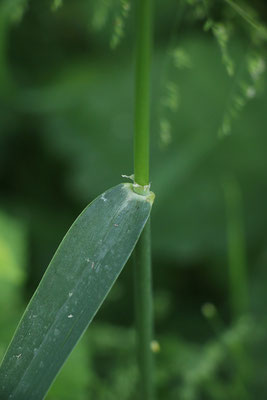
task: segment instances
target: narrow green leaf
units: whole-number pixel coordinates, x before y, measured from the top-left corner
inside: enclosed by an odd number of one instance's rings
[[[118,276],[133,250],[138,239],[149,216],[154,197],[152,193],[147,196],[142,196],[133,192],[132,184],[126,183],[112,188],[94,200],[83,212],[73,224],[60,245],[24,314],[6,354],[0,369],[0,400],[12,399],[23,400],[36,400],[43,399],[55,377],[75,345],[93,318]]]

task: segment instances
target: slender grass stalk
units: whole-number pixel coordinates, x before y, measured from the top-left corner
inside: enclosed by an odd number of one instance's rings
[[[151,349],[151,343],[153,328],[152,299],[152,285],[151,258],[150,221],[148,221],[143,231],[135,250],[135,296],[136,318],[137,340],[137,355],[139,367],[139,380],[140,400],[153,400],[153,355]]]
[[[242,197],[238,183],[232,179],[228,179],[224,184],[224,188],[226,204],[227,226],[228,249],[229,269],[229,283],[232,318],[236,319],[248,312],[249,306],[248,279],[247,272],[247,263],[245,245],[245,235],[243,223],[242,206]]]
[[[144,186],[149,184],[149,144],[150,122],[150,80],[152,39],[152,0],[137,0],[136,21],[136,53],[135,98],[135,125],[134,148],[134,168],[135,182],[140,185]]]
[[[262,37],[266,39],[267,35],[267,32],[265,26],[261,25],[254,17],[253,13],[251,11],[251,13],[246,10],[238,5],[237,3],[231,0],[226,0],[224,1],[233,8],[243,19],[255,29],[259,32],[261,33]]]
[[[151,61],[152,39],[152,0],[137,0],[136,9],[136,53],[135,98],[135,124],[134,147],[134,173],[135,181],[138,185],[145,186],[149,185],[149,148],[150,126],[150,77]],[[135,250],[135,297],[136,319],[137,343],[137,353],[139,368],[139,378],[140,394],[139,398],[142,400],[153,400],[153,358],[151,349],[151,345],[153,325],[152,302],[152,284],[151,261],[151,237],[150,222],[149,220],[141,236]]]
[[[231,177],[224,181],[224,190],[226,206],[227,228],[229,271],[229,285],[230,303],[233,323],[249,312],[249,302],[250,304],[248,285],[247,263],[245,239],[245,233],[243,217],[243,213],[242,194],[237,181]],[[249,400],[250,396],[244,383],[249,381],[251,376],[251,364],[247,350],[242,342],[238,342],[232,352],[237,368],[234,382],[235,398],[241,398],[245,400]]]

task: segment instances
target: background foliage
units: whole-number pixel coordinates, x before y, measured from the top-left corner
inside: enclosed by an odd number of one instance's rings
[[[152,228],[155,301],[155,339],[159,342],[160,351],[156,353],[158,398],[188,400],[211,399],[267,399],[265,368],[267,364],[265,303],[267,217],[266,140],[266,31],[267,7],[263,1],[253,1],[253,10],[248,3],[227,1],[168,0],[155,5],[155,45],[152,79],[153,88],[151,170],[152,187],[157,196],[154,207]],[[120,174],[132,174],[134,4],[126,0],[48,1],[1,0],[0,9],[0,227],[0,356],[2,356],[25,306],[68,227],[83,208],[100,193],[121,181]],[[136,369],[134,349],[132,267],[131,261],[113,289],[90,329],[70,357],[48,395],[47,399],[112,399],[129,400],[135,398]]]

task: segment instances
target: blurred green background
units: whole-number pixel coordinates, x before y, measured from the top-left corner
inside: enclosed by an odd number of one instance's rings
[[[266,62],[266,35],[260,24],[267,22],[267,4],[263,1],[253,1],[254,10],[242,1],[245,13],[225,2],[187,0],[157,2],[155,6],[155,47],[153,56],[152,89],[151,182],[156,198],[152,216],[155,331],[156,382],[159,400],[231,400],[250,399],[265,400],[267,396],[267,320],[266,315],[267,293],[267,214],[266,127],[267,123]],[[134,19],[134,1],[118,0],[35,1],[1,0],[0,7],[0,331],[0,358],[2,357],[25,307],[63,236],[80,211],[100,193],[122,181],[121,175],[133,173]],[[136,387],[137,376],[134,345],[133,268],[131,259],[87,333],[73,352],[47,396],[49,400],[74,399],[137,400]]]

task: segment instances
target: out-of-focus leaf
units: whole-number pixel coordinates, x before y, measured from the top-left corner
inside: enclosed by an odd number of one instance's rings
[[[0,396],[2,400],[10,398],[18,400],[24,398],[37,400],[43,398],[73,348],[89,324],[107,295],[130,255],[149,216],[154,197],[152,193],[146,196],[137,195],[133,190],[132,184],[121,184],[105,192],[89,205],[73,224],[59,247],[34,295],[25,312],[0,368]]]
[[[4,352],[9,340],[10,336],[16,325],[22,310],[22,304],[20,296],[21,292],[20,291],[24,278],[25,272],[24,268],[26,259],[26,232],[22,224],[1,211],[0,214],[0,307],[1,311],[0,316],[0,359],[4,354]]]
[[[25,232],[21,225],[12,219],[0,213],[0,281],[11,283],[14,285],[19,285],[23,281],[24,275],[23,265],[25,264],[24,253],[24,236]]]
[[[86,335],[85,335],[75,348],[64,365],[56,380],[47,394],[46,400],[72,400],[75,392],[75,400],[88,400],[88,387],[92,385],[91,381],[92,377],[92,371],[90,368],[90,352]]]

